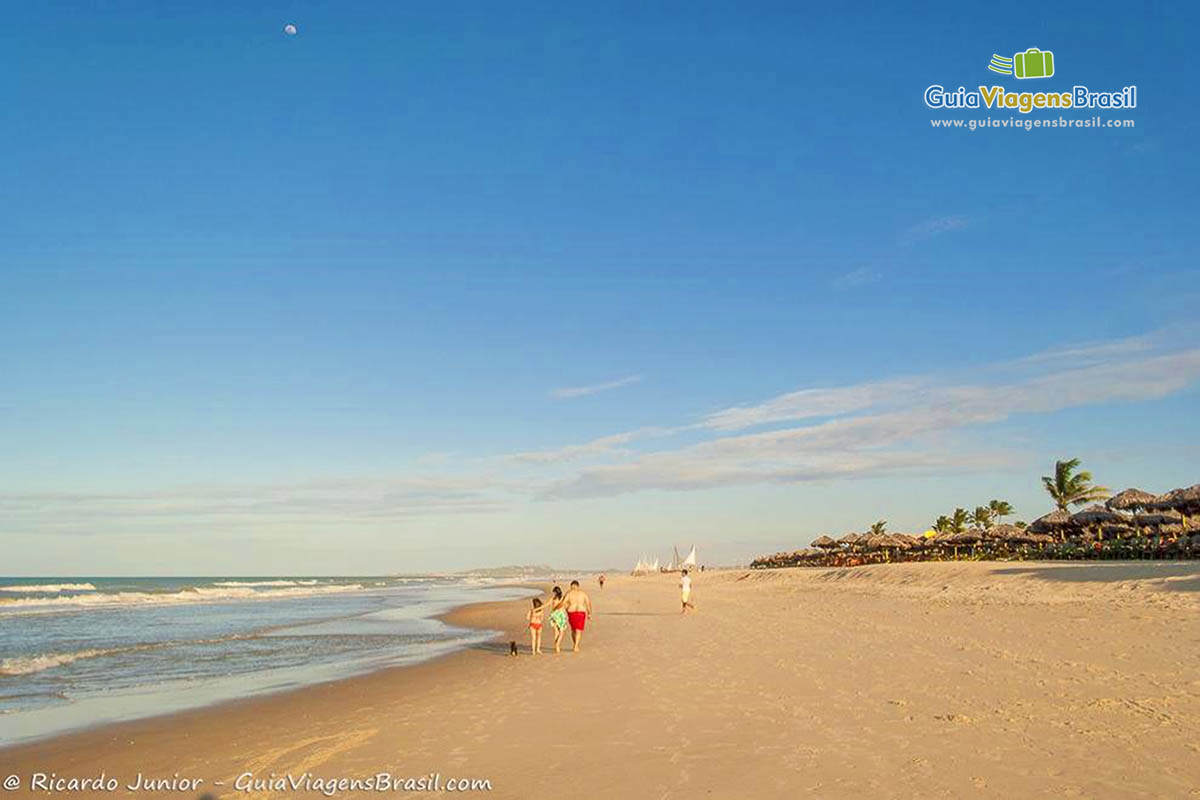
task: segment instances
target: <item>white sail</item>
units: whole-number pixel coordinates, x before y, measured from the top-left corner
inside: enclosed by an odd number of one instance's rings
[[[693,545],[686,559],[682,562],[681,566],[687,568],[693,568],[697,566],[697,555],[695,546]]]
[[[657,557],[656,557],[653,563],[650,567],[650,572],[655,572],[659,571],[659,561]]]

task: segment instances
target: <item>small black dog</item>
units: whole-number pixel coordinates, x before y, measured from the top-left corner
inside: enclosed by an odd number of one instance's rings
[[[510,656],[518,656],[518,648],[515,640],[510,642]]]

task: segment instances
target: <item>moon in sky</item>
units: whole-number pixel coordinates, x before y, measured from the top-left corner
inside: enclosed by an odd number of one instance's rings
[[[289,23],[285,25],[284,30],[285,34],[290,35],[295,35],[297,32],[297,27],[293,24]]]

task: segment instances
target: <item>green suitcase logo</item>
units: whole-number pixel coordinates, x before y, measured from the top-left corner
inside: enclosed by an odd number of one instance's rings
[[[1042,51],[1037,48],[1029,48],[1023,53],[1016,53],[1013,58],[1014,64],[1014,74],[1016,78],[1021,79],[1046,78],[1054,75],[1054,57],[1052,51]]]

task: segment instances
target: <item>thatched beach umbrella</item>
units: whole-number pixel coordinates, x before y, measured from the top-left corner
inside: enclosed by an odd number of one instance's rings
[[[1111,510],[1100,504],[1095,504],[1071,515],[1071,525],[1078,529],[1094,532],[1099,539],[1103,539],[1105,534],[1118,537],[1126,535],[1134,527],[1133,516]]]
[[[1014,547],[1031,544],[1030,534],[1023,529],[1012,524],[997,524],[988,529],[989,540],[1006,548]]]
[[[1110,498],[1105,504],[1108,509],[1116,511],[1133,511],[1146,509],[1157,500],[1157,496],[1149,492],[1135,488],[1129,488]]]
[[[1176,512],[1168,511],[1163,511],[1159,512],[1147,512],[1135,514],[1133,520],[1138,527],[1155,527],[1165,525],[1175,525],[1182,524],[1183,520],[1182,515]]]
[[[940,543],[944,546],[951,547],[953,554],[953,558],[957,559],[959,547],[973,547],[981,541],[980,533],[978,529],[971,529],[957,533],[950,533],[943,538],[939,536]]]
[[[893,550],[898,549],[899,545],[890,535],[884,534],[863,534],[859,541],[860,546],[869,551],[884,551],[886,556]]]
[[[1165,511],[1174,511],[1182,514],[1185,519],[1189,516],[1200,514],[1200,483],[1187,488],[1176,489],[1158,497],[1150,508],[1154,510]]]
[[[1086,528],[1098,525],[1123,524],[1130,522],[1130,518],[1111,510],[1100,504],[1094,504],[1070,516],[1070,524],[1075,527]]]
[[[1070,524],[1071,516],[1067,511],[1059,509],[1040,517],[1028,526],[1028,530],[1032,533],[1041,534],[1062,534],[1063,530]]]
[[[1004,540],[1006,544],[1013,545],[1022,545],[1033,544],[1037,542],[1037,534],[1030,533],[1023,529],[1019,528],[1014,525],[1000,525],[995,528],[1003,528]]]
[[[811,542],[813,547],[824,549],[833,549],[839,546],[838,542],[826,535],[822,535]]]
[[[1005,537],[1004,532],[995,525],[988,527],[977,527],[973,529],[979,536],[982,543],[993,543],[1002,541]]]
[[[837,540],[840,545],[852,548],[858,546],[862,537],[859,534],[851,532],[844,535]]]

